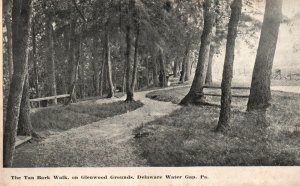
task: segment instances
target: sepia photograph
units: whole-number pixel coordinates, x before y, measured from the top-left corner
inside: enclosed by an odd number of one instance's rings
[[[192,168],[237,168],[278,168],[294,168],[293,175],[300,174],[300,1],[294,0],[2,0],[2,7],[2,119],[2,171],[10,171],[0,183],[11,185],[6,181],[23,180],[122,180],[181,180],[180,185],[188,185],[187,181],[194,180],[191,185],[210,178],[205,172],[192,174],[159,174],[159,168]],[[60,174],[53,176],[48,175],[30,176],[31,170],[37,172],[37,168],[105,168],[154,168],[151,174],[144,170],[141,174],[124,173],[111,175],[102,171],[92,175],[75,173],[73,177]],[[12,173],[19,168],[25,168],[22,177]],[[293,176],[286,185],[300,185]],[[177,185],[171,181],[168,185]]]

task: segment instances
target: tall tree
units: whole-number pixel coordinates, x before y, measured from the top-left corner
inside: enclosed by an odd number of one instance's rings
[[[124,56],[123,42],[121,41],[123,41],[122,32],[122,25],[123,27],[122,21],[123,23],[122,18],[123,18],[122,5],[123,0],[120,0],[119,3],[119,8],[118,6],[119,12],[119,32],[120,36],[119,41],[120,49],[119,47],[120,62],[122,65],[123,63],[125,67],[126,66],[126,60],[123,60]],[[126,89],[126,68],[124,68],[123,72],[122,83],[122,92],[125,93]]]
[[[148,54],[145,58],[146,66],[146,76],[145,74],[146,78],[146,86],[148,89],[149,85],[149,61]]]
[[[56,75],[55,62],[55,58],[54,41],[54,33],[52,17],[54,16],[50,15],[49,16],[47,23],[47,27],[49,47],[49,68],[48,81],[50,90],[50,94],[51,96],[55,96],[57,95],[56,86]],[[57,104],[57,99],[53,99],[53,104]]]
[[[205,80],[205,84],[207,85],[211,85],[213,81],[212,80],[212,69],[213,57],[215,52],[215,48],[212,43],[210,49],[209,53],[209,57],[207,71]]]
[[[32,58],[33,62],[34,78],[34,82],[36,94],[35,96],[38,98],[40,96],[39,87],[39,77],[38,62],[36,58],[36,34],[34,24],[32,24],[32,32],[31,30],[32,34],[31,36],[32,42]]]
[[[179,81],[182,82],[186,81],[185,80],[186,72],[186,56],[185,53],[181,64],[181,68]]]
[[[9,79],[11,83],[13,72],[13,61],[12,44],[12,10],[13,0],[5,0],[3,1],[4,15],[4,19],[7,32],[7,45],[8,61],[8,65],[9,71],[8,69],[9,75]]]
[[[214,4],[213,0],[205,0],[204,5],[204,26],[201,38],[201,44],[199,53],[198,62],[195,74],[194,80],[193,80],[191,88],[188,94],[182,99],[180,103],[181,105],[194,104],[199,104],[203,103],[203,98],[204,96],[203,91],[203,87],[205,80],[207,69],[209,57],[209,51],[211,42],[212,32],[213,27],[215,19],[214,8]]]
[[[152,63],[151,61],[152,65],[152,72],[153,80],[153,84],[155,87],[158,86],[158,76],[157,69],[158,71],[157,64],[157,52],[154,50],[153,49],[152,56]]]
[[[173,65],[173,77],[176,78],[177,77],[178,65],[178,60],[177,56],[174,60]]]
[[[161,87],[165,87],[167,86],[166,73],[167,75],[165,63],[165,58],[163,49],[159,48],[159,53],[158,57],[160,68],[159,75],[159,79],[160,85]]]
[[[104,95],[103,94],[104,87],[106,83],[105,80],[105,75],[106,69],[105,71],[106,67],[104,59],[101,66],[100,82],[100,96]],[[105,54],[104,55],[105,57]]]
[[[190,44],[188,43],[185,50],[182,63],[182,67],[180,79],[180,82],[188,81],[190,78],[190,73],[189,73],[191,68],[190,63],[189,57],[190,51]]]
[[[79,43],[77,42],[75,31],[77,18],[72,18],[69,28],[69,38],[68,45],[69,43],[68,52],[68,67],[69,65],[68,72],[68,79],[69,83],[68,94],[70,94],[70,99],[65,103],[68,104],[75,101],[76,101],[75,87],[76,83],[77,73],[77,62],[75,58],[75,53],[76,53],[75,49]]]
[[[111,58],[111,54],[109,40],[109,32],[108,25],[106,25],[105,38],[105,59],[106,65],[108,86],[109,90],[108,93],[107,98],[110,98],[114,96],[114,89],[112,77],[112,71]]]
[[[92,62],[93,74],[94,86],[95,90],[94,94],[95,96],[99,96],[100,94],[100,74],[101,72],[99,66],[99,61],[98,54],[97,54],[99,42],[97,37],[96,37],[94,38],[93,39],[92,57]]]
[[[262,121],[258,121],[263,124],[262,125],[266,124],[264,120],[265,120],[266,109],[270,106],[271,94],[270,86],[273,61],[276,49],[277,42],[279,30],[280,25],[282,17],[282,0],[266,0],[266,4],[260,39],[259,44],[257,51],[255,63],[252,76],[252,80],[251,85],[250,94],[247,106],[247,111],[258,111],[259,115],[261,115]]]
[[[32,0],[28,0],[24,1],[14,0],[13,2],[12,19],[12,37],[13,49],[14,71],[10,88],[7,107],[6,120],[4,127],[4,138],[3,151],[4,149],[3,163],[4,167],[11,167],[12,165],[15,148],[16,137],[17,131],[17,126],[19,119],[19,114],[21,101],[25,79],[27,66],[28,66],[29,44],[31,25]]]
[[[136,24],[136,34],[135,45],[134,58],[133,73],[131,87],[133,93],[135,88],[137,81],[137,74],[138,68],[137,70],[138,62],[138,51],[139,45],[140,29],[140,25],[139,20],[137,20],[135,26]],[[139,19],[138,17],[137,19]]]
[[[237,36],[238,24],[240,18],[242,6],[242,0],[234,0],[230,7],[231,7],[231,14],[229,23],[228,27],[228,31],[226,49],[225,60],[223,70],[223,74],[221,86],[222,91],[221,100],[221,108],[218,125],[216,129],[217,131],[221,131],[227,128],[229,124],[231,115],[231,84],[233,73],[234,52],[235,46],[235,40]]]
[[[134,0],[127,0],[129,1],[127,7],[127,16],[126,35],[126,51],[125,55],[126,61],[126,94],[127,96],[126,101],[133,101],[133,94],[130,83],[131,83],[131,39],[132,41],[131,34],[132,15],[132,13],[134,4]]]
[[[68,104],[76,101],[76,86],[78,77],[78,73],[80,61],[81,45],[81,39],[80,37],[76,39],[74,45],[75,43],[75,50],[73,50],[73,57],[74,63],[72,67],[71,80],[69,89],[68,94],[69,92],[70,96],[67,102],[65,103]]]
[[[35,134],[35,136],[37,136],[34,132],[31,124],[30,115],[30,111],[29,92],[29,75],[27,70],[23,90],[22,97],[21,101],[19,118],[18,125],[18,135],[29,136]]]
[[[185,77],[185,81],[189,81],[191,76],[191,72],[192,64],[190,58],[190,54],[191,52],[192,51],[188,50],[186,56],[186,70]]]

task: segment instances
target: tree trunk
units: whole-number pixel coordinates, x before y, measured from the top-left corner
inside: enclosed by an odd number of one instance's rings
[[[98,42],[97,38],[94,38],[93,41],[93,45],[92,54],[93,58],[92,63],[94,79],[94,84],[95,94],[93,95],[98,96],[100,95],[100,71],[98,63],[99,58],[98,57],[97,52],[98,46]]]
[[[75,84],[74,84],[76,76],[76,63],[74,59],[75,53],[74,47],[75,49],[76,47],[75,29],[76,23],[76,19],[72,19],[70,25],[69,39],[68,56],[68,63],[69,67],[68,72],[68,82],[69,80],[68,94],[70,94],[70,99],[65,103],[68,104],[72,102],[75,102],[76,100],[75,93],[74,95]]]
[[[153,80],[153,84],[156,88],[158,85],[158,81],[157,66],[157,53],[155,52],[153,52],[152,59],[152,70]]]
[[[187,52],[186,55],[186,60],[185,58],[186,62],[185,60],[186,66],[185,71],[186,69],[185,75],[185,79],[183,80],[188,81],[190,80],[191,72],[191,68],[190,55],[190,51],[189,50],[185,51]]]
[[[263,113],[270,106],[271,94],[270,86],[273,61],[275,53],[279,30],[280,25],[282,16],[282,0],[266,0],[266,4],[264,16],[259,44],[256,57],[254,68],[253,70],[250,94],[247,106],[247,111],[257,111],[262,110]]]
[[[112,98],[114,95],[114,90],[112,78],[112,71],[111,58],[110,54],[109,37],[109,32],[108,28],[106,28],[105,39],[105,58],[107,73],[107,77],[108,87],[109,89],[107,98]]]
[[[12,44],[12,19],[11,21],[12,15],[12,5],[13,1],[12,0],[11,0],[4,1],[8,4],[5,7],[6,9],[4,13],[6,14],[4,16],[5,20],[5,24],[7,31],[7,46],[8,60],[9,82],[11,83],[13,72],[13,61]]]
[[[186,56],[185,53],[181,64],[180,78],[179,81],[183,83],[185,81],[186,71]]]
[[[50,95],[52,96],[56,96],[57,94],[56,89],[56,85],[55,60],[54,40],[54,32],[52,24],[52,18],[49,18],[47,25],[48,35],[49,49],[49,53],[50,57],[49,60],[50,62],[48,78],[49,78],[48,81],[50,89]],[[57,99],[54,99],[53,102],[53,104],[57,104]]]
[[[128,17],[126,28],[126,45],[127,45],[125,57],[126,59],[126,92],[127,96],[126,101],[133,101],[133,93],[130,85],[131,81],[131,61],[130,57],[131,51],[131,26],[132,12],[133,0],[129,0],[129,3],[127,9],[127,19]]]
[[[30,119],[30,112],[29,93],[29,79],[28,72],[25,74],[27,74],[25,79],[22,96],[21,102],[19,119],[18,126],[18,135],[29,136],[31,136],[33,132],[33,130]]]
[[[39,98],[40,95],[39,90],[39,74],[37,61],[35,57],[36,57],[36,37],[35,28],[33,24],[32,27],[32,39],[31,37],[32,41],[32,58],[33,62],[34,76],[35,78],[34,79],[35,83],[34,83],[36,91],[36,96],[34,97]]]
[[[176,57],[174,61],[173,72],[173,77],[176,78],[177,76],[178,66],[178,62]]]
[[[17,131],[17,126],[19,119],[19,114],[24,82],[25,82],[26,71],[28,64],[30,31],[31,29],[31,20],[32,1],[30,0],[19,2],[21,1],[15,0],[13,1],[12,20],[12,39],[13,47],[14,71],[10,88],[7,107],[6,120],[4,128],[4,133],[3,148],[4,152],[3,157],[3,167],[11,167],[12,165],[15,148],[16,137]]]
[[[70,87],[68,92],[70,95],[69,99],[66,104],[70,104],[72,102],[76,102],[76,87],[78,76],[78,71],[80,59],[81,43],[80,37],[76,42],[75,40],[75,49],[73,54],[74,56],[74,60],[75,64],[73,66],[71,77],[71,82]]]
[[[100,95],[102,98],[103,94],[103,87],[105,84],[104,78],[105,76],[105,63],[103,59],[101,70],[100,79]]]
[[[202,104],[204,101],[203,84],[204,86],[207,69],[209,57],[209,53],[211,41],[213,25],[214,25],[214,20],[215,20],[213,0],[205,0],[204,7],[204,26],[201,38],[201,44],[199,53],[198,62],[195,74],[194,80],[193,80],[191,88],[189,92],[183,99],[180,103],[181,105],[194,104]]]
[[[124,70],[122,82],[122,92],[125,93],[126,91],[126,70],[128,69],[124,68]],[[125,63],[125,65],[126,65],[126,64]]]
[[[146,85],[148,89],[149,86],[149,60],[147,55],[146,60]]]
[[[158,55],[160,66],[159,78],[160,86],[162,87],[166,87],[167,85],[166,74],[165,61],[163,51],[162,49],[159,49],[159,57]]]
[[[207,85],[211,85],[213,81],[212,80],[212,67],[213,57],[215,53],[215,48],[212,44],[210,47],[209,56],[208,66],[205,80],[205,84]]]
[[[221,131],[227,128],[229,125],[231,114],[231,83],[233,75],[233,68],[234,56],[235,42],[237,34],[237,30],[238,24],[240,18],[242,6],[242,0],[234,0],[231,6],[231,15],[228,27],[228,31],[226,49],[225,60],[223,70],[223,74],[221,86],[222,91],[221,100],[221,108],[218,125],[216,129],[216,131]]]
[[[120,61],[121,65],[123,63],[124,65],[123,77],[122,82],[122,92],[125,93],[126,91],[126,69],[127,71],[126,67],[125,69],[127,62],[126,60],[123,61],[123,53],[124,49],[123,51],[122,38],[122,15],[123,17],[122,10],[122,0],[120,0],[119,3],[119,14],[120,12],[119,21],[119,25],[120,41]]]
[[[79,92],[81,100],[83,98],[84,98],[85,93],[84,86],[84,64],[82,60],[79,66],[78,78],[79,84]]]
[[[137,74],[138,58],[138,51],[139,43],[140,27],[139,22],[135,25],[137,26],[136,28],[137,30],[135,42],[135,47],[134,58],[133,73],[131,86],[132,92],[134,92],[137,81]]]

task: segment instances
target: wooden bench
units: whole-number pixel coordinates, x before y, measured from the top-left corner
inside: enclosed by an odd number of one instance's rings
[[[203,85],[203,89],[207,88],[208,89],[221,89],[221,87],[213,86],[209,86],[205,85],[204,87]],[[231,89],[246,90],[250,90],[250,87],[231,87]],[[232,95],[232,97],[244,98],[248,98],[250,96],[246,95]],[[208,93],[204,93],[204,95],[211,96],[219,96],[220,98],[221,94],[214,94]]]
[[[19,146],[24,143],[32,139],[32,137],[30,136],[17,136],[16,139],[15,147]]]
[[[60,98],[65,98],[70,97],[70,94],[62,94],[64,95],[59,95],[46,97],[38,98],[31,99],[29,100],[31,104],[33,102],[38,102],[38,108],[40,104],[40,101],[45,101],[52,100]]]

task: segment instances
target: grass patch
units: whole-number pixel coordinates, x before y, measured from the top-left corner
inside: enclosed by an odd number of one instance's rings
[[[102,95],[104,96],[97,96],[87,97],[80,99],[80,101],[95,100],[103,99],[107,99],[107,94]],[[115,92],[114,95],[115,98],[120,98],[126,95],[124,94],[126,93],[120,92]]]
[[[273,79],[271,82],[271,85],[274,86],[300,86],[300,80],[288,80],[284,79],[280,80]]]
[[[251,113],[242,112],[246,109],[247,99],[233,98],[232,103],[232,112],[231,127],[229,131],[225,134],[216,133],[213,131],[217,124],[220,110],[216,107],[194,106],[188,106],[174,112],[170,115],[156,120],[136,129],[135,133],[149,133],[148,137],[137,138],[137,145],[141,151],[140,155],[144,157],[150,166],[237,166],[299,165],[299,153],[300,135],[299,131],[300,101],[300,94],[279,92],[273,91],[273,103],[268,112],[268,118],[271,126],[265,130],[257,126],[255,118]],[[177,103],[188,93],[189,88],[180,88],[171,90],[151,92],[147,97],[156,96],[154,99]],[[219,103],[220,97],[207,97],[208,102]],[[239,94],[248,92],[242,91]]]
[[[146,97],[160,101],[169,102],[171,102],[175,104],[178,104],[184,96],[188,93],[189,87],[185,88],[179,88],[167,90],[161,90],[149,92],[150,93],[146,94]]]
[[[100,120],[117,115],[119,115],[136,109],[144,105],[139,101],[129,102],[127,103],[123,101],[119,101],[111,103],[104,104],[100,104],[89,102],[73,104],[66,106],[60,106],[44,108],[39,109],[31,114],[31,120],[33,128],[37,131],[50,130],[48,129],[55,130],[67,130],[73,128],[78,127]]]

